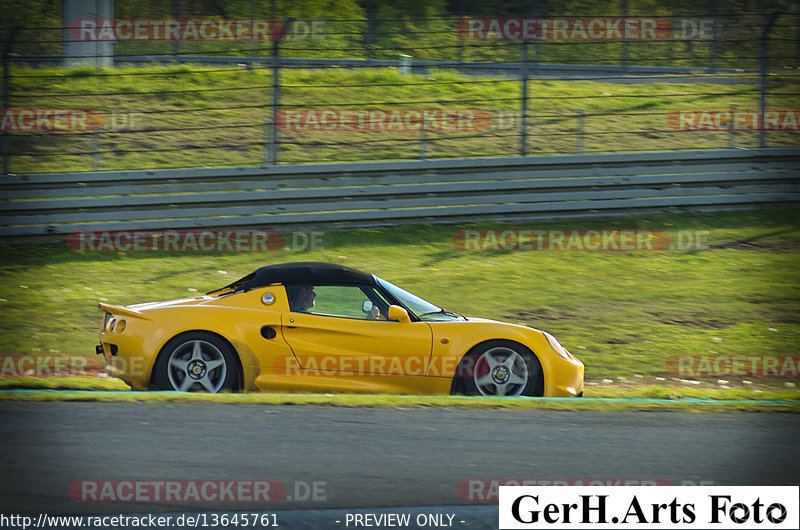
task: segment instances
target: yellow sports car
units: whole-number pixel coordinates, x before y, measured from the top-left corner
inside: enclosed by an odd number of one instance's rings
[[[449,312],[376,276],[335,264],[305,262],[266,266],[218,290],[194,298],[134,305],[126,307],[98,304],[104,314],[97,353],[104,355],[107,372],[139,390],[317,392],[382,392],[412,394],[463,394],[513,396],[582,396],[584,366],[550,334],[529,327],[463,316]]]

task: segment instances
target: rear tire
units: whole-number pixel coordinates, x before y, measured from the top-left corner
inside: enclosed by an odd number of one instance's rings
[[[454,390],[470,395],[499,396],[542,396],[544,390],[542,369],[539,360],[531,350],[516,342],[505,340],[494,340],[478,345],[465,355],[460,362],[453,385]]]
[[[235,360],[235,352],[229,344],[218,336],[207,332],[189,332],[173,338],[163,347],[154,367],[154,383],[157,390],[216,393],[222,391],[231,391],[237,389],[237,364]]]

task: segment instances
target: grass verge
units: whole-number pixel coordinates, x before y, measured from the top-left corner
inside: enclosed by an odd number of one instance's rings
[[[79,401],[102,402],[213,403],[248,405],[294,405],[317,406],[392,408],[398,409],[437,408],[526,410],[585,410],[608,411],[669,411],[692,412],[800,412],[800,400],[728,400],[689,398],[675,399],[629,398],[507,398],[460,396],[418,396],[330,394],[204,394],[166,392],[66,391],[35,390],[2,390],[0,394],[0,401]]]
[[[201,402],[262,405],[302,405],[358,407],[415,408],[433,407],[454,408],[546,409],[569,410],[650,410],[700,412],[800,412],[800,397],[796,391],[789,389],[759,391],[759,394],[746,393],[736,389],[715,389],[711,391],[681,388],[677,385],[656,385],[590,389],[584,398],[494,398],[463,396],[405,396],[374,394],[283,394],[261,393],[212,395],[195,393],[155,392],[131,392],[124,383],[116,379],[83,377],[41,378],[0,379],[0,401],[88,401],[111,402]]]
[[[75,253],[62,244],[0,246],[0,353],[2,357],[0,388],[25,387],[25,378],[12,377],[20,359],[68,357],[97,364],[94,352],[101,316],[97,301],[126,305],[139,302],[180,298],[215,289],[264,265],[294,261],[330,261],[375,273],[443,307],[463,314],[518,323],[549,331],[586,364],[586,397],[619,397],[753,399],[800,397],[797,365],[772,378],[731,374],[702,378],[672,373],[676,356],[772,357],[793,355],[800,347],[800,218],[797,209],[772,207],[754,211],[650,216],[509,224],[488,222],[465,225],[404,226],[384,229],[327,230],[322,249],[287,248],[269,253],[189,254],[123,253]],[[647,252],[462,252],[453,246],[453,234],[463,227],[507,229],[665,229],[673,242],[702,236],[702,244]],[[47,378],[35,388],[87,388],[80,378]],[[122,388],[117,381],[92,378],[85,382],[92,390]]]

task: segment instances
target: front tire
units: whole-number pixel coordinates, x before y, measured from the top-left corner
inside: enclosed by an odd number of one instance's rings
[[[496,396],[543,396],[543,374],[540,362],[532,351],[521,344],[505,340],[493,340],[477,346],[463,357],[457,372],[457,381],[453,388],[459,388],[464,394],[471,395]]]
[[[163,348],[154,367],[154,382],[157,389],[162,390],[190,392],[194,391],[214,393],[226,390],[230,391],[236,389],[237,375],[237,367],[234,350],[228,343],[216,335],[205,332],[191,332],[172,338]]]

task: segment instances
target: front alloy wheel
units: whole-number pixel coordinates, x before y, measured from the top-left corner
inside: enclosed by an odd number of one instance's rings
[[[174,338],[166,344],[156,364],[156,386],[162,390],[174,390],[186,392],[195,391],[218,392],[223,389],[234,389],[236,379],[236,371],[231,348],[216,336],[204,333],[194,333]]]
[[[481,346],[466,356],[462,362],[461,376],[464,391],[468,394],[490,396],[541,396],[543,391],[541,365],[533,353],[522,345],[508,341],[492,341]]]

